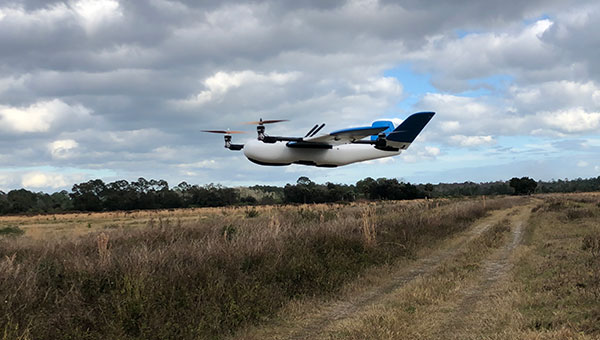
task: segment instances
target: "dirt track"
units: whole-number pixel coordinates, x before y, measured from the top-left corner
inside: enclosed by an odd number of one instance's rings
[[[453,313],[448,313],[438,329],[433,332],[433,338],[460,339],[478,338],[477,331],[481,328],[482,318],[489,317],[494,312],[486,302],[501,292],[500,283],[507,278],[511,265],[510,259],[513,252],[521,241],[524,228],[530,212],[529,207],[517,209],[517,214],[511,216],[511,236],[508,242],[496,251],[484,262],[481,274],[473,285],[461,291],[459,302]]]
[[[512,233],[507,242],[485,259],[476,280],[471,280],[468,286],[460,291],[458,299],[454,298],[454,306],[447,309],[441,316],[441,322],[427,330],[427,334],[420,333],[426,338],[463,338],[472,334],[474,315],[483,311],[479,304],[508,273],[510,266],[509,258],[521,239],[521,235],[531,207],[523,206],[494,212],[489,216],[478,221],[465,232],[446,242],[439,248],[416,261],[391,273],[384,281],[361,292],[345,299],[331,302],[293,322],[280,324],[272,328],[264,328],[241,337],[248,339],[307,339],[330,338],[328,334],[334,327],[348,319],[360,317],[363,312],[376,309],[383,305],[408,284],[420,278],[429,276],[443,264],[459,255],[467,245],[495,224],[504,219],[510,220]]]

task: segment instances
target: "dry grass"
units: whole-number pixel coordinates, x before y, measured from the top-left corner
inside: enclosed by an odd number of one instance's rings
[[[432,247],[446,237],[462,230],[473,220],[484,215],[489,210],[514,204],[513,198],[487,200],[485,209],[480,200],[457,200],[390,202],[367,206],[359,203],[344,205],[328,204],[253,208],[257,213],[248,213],[245,208],[210,208],[152,212],[77,214],[3,218],[0,223],[18,225],[26,234],[18,237],[0,237],[0,329],[5,338],[66,339],[80,338],[143,339],[194,339],[217,338],[230,333],[242,326],[262,322],[295,300],[316,297],[326,298],[335,295],[344,284],[354,279],[369,267],[393,262],[400,258],[413,257],[422,247]]]
[[[430,275],[422,276],[390,294],[383,305],[374,305],[356,317],[342,322],[334,327],[328,337],[334,339],[429,339],[452,338],[458,326],[454,323],[450,324],[448,316],[454,314],[457,310],[457,304],[463,294],[476,280],[480,268],[485,257],[502,244],[508,233],[507,221],[501,221],[485,231],[471,242],[455,257],[448,260]]]
[[[366,246],[374,246],[376,241],[376,234],[375,207],[369,204],[363,208],[361,217],[362,221],[362,228],[363,238]]]
[[[544,195],[542,202],[535,207],[524,232],[524,243],[516,247],[508,259],[512,269],[490,281],[486,277],[482,263],[488,262],[495,265],[503,249],[493,250],[506,243],[506,223],[501,223],[481,236],[478,240],[465,249],[463,255],[449,260],[435,274],[424,276],[409,283],[389,296],[386,303],[374,305],[354,318],[343,321],[324,334],[322,338],[337,339],[573,339],[600,339],[600,302],[599,298],[600,278],[600,195],[595,194]],[[507,215],[515,224],[521,217],[516,213]]]
[[[595,243],[600,231],[600,196],[596,194],[571,195],[546,197],[544,202],[536,208],[526,240],[526,246],[520,254],[516,278],[523,293],[517,304],[519,311],[524,315],[526,331],[550,334],[569,332],[581,336],[585,335],[594,338],[600,338],[600,259]]]

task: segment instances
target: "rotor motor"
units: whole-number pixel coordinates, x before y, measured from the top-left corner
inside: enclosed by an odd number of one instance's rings
[[[262,125],[257,125],[257,128],[258,140],[263,141],[265,137],[265,126],[261,124]]]

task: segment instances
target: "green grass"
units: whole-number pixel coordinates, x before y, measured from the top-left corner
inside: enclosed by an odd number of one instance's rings
[[[18,236],[24,234],[24,231],[17,226],[8,226],[6,227],[0,228],[0,236]]]

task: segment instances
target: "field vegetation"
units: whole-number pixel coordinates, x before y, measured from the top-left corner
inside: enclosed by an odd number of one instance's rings
[[[467,245],[455,256],[450,257],[430,273],[425,274],[382,297],[380,301],[361,309],[346,319],[335,320],[315,338],[322,339],[574,339],[600,339],[600,194],[545,195],[534,197],[528,205],[514,207],[500,220]],[[251,335],[248,339],[259,339]]]
[[[520,202],[517,197],[486,199],[447,199],[338,204],[204,208],[154,211],[87,213],[0,218],[0,254],[0,337],[7,339],[208,339],[224,337],[245,326],[264,323],[293,301],[316,297],[327,299],[335,297],[343,285],[355,279],[369,268],[414,258],[423,247],[433,247],[443,240],[464,230],[474,221],[491,210],[509,207]],[[500,226],[491,236],[491,242],[503,232]]]
[[[516,305],[523,316],[523,327],[529,331],[547,334],[549,338],[581,337],[600,338],[600,194],[578,194],[576,195],[551,195],[535,208],[518,261],[515,273],[516,287],[524,292],[516,300]]]

